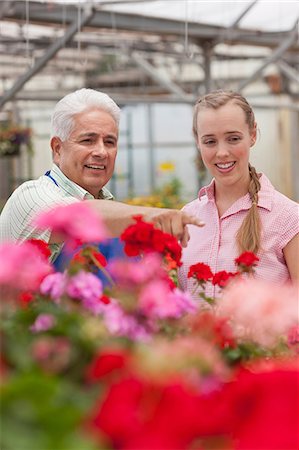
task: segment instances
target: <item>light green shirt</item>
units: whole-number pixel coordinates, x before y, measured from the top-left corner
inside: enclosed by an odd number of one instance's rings
[[[76,202],[88,199],[95,199],[92,195],[80,186],[68,179],[57,166],[53,164],[50,174],[57,184],[48,176],[43,175],[36,180],[27,181],[18,187],[9,198],[2,211],[0,217],[0,242],[8,241],[13,242],[21,242],[31,238],[38,239],[49,242],[51,234],[51,229],[41,230],[36,227],[32,222],[37,214],[56,205],[67,205]],[[51,244],[51,260],[55,260],[62,248],[62,244]],[[98,199],[106,199],[113,200],[113,196],[107,188],[102,188],[99,192]]]

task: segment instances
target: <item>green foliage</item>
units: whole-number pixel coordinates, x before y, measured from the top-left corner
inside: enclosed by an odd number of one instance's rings
[[[85,436],[80,424],[83,417],[90,407],[93,392],[82,392],[76,385],[55,376],[48,376],[38,371],[25,373],[10,378],[1,390],[1,419],[2,429],[1,438],[3,450],[42,450],[78,450],[92,450],[96,448],[92,441]]]

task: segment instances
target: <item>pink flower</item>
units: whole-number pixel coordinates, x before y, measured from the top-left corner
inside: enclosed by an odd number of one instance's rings
[[[53,328],[53,325],[54,327],[56,321],[55,317],[51,314],[40,314],[36,319],[34,323],[30,328],[31,331],[35,333],[48,330],[49,329]]]
[[[299,353],[299,325],[297,324],[296,323],[289,331],[287,337],[287,342],[288,346],[294,350],[298,355]]]
[[[186,292],[181,292],[179,289],[171,290],[168,284],[162,280],[157,280],[151,282],[143,289],[139,298],[139,306],[142,312],[150,317],[163,319],[164,318],[178,318],[186,313],[195,312],[197,309],[196,303],[192,299],[190,295]]]
[[[66,337],[52,336],[48,335],[40,335],[33,341],[32,348],[32,355],[34,359],[38,364],[41,369],[47,373],[52,374],[57,374],[63,372],[68,366],[72,358],[72,349],[71,345],[69,341]]]
[[[35,225],[42,229],[51,229],[53,233],[60,235],[66,240],[68,246],[73,247],[77,246],[80,243],[87,243],[100,242],[109,236],[103,222],[94,210],[90,206],[83,202],[77,202],[66,206],[57,206],[46,211],[37,216],[34,221]]]
[[[44,277],[53,271],[53,269],[49,262],[42,256],[38,248],[29,242],[25,242],[20,244],[6,243],[0,245],[0,285],[9,286],[16,289],[33,291],[38,289],[40,283]]]
[[[110,263],[109,267],[109,271],[116,280],[117,281],[117,285],[133,287],[132,285],[138,285],[146,283],[154,278],[161,277],[161,270],[162,259],[160,255],[153,253],[149,253],[144,256],[140,261],[115,260]]]
[[[282,335],[286,335],[288,331],[298,320],[298,288],[290,285],[276,285],[274,289],[272,284],[251,279],[246,280],[241,280],[228,286],[225,290],[223,296],[219,301],[219,313],[220,315],[231,319],[234,332],[236,336],[246,339],[250,339],[263,346],[273,346]]]
[[[126,314],[118,303],[116,299],[111,299],[111,301],[105,308],[103,312],[104,321],[106,326],[108,330],[112,335],[125,336],[131,339],[140,341],[145,342],[150,339],[152,330],[148,321],[147,328],[140,323],[137,318],[132,315]]]
[[[66,293],[72,298],[81,300],[85,308],[89,310],[94,314],[98,314],[102,313],[106,306],[101,300],[103,293],[103,286],[101,280],[95,275],[89,272],[81,271],[76,276],[71,277],[66,288]]]
[[[174,288],[176,289],[170,291],[170,293],[168,297],[169,301],[173,301],[176,305],[177,312],[175,316],[175,317],[179,318],[185,314],[193,314],[197,312],[198,310],[198,305],[194,300],[189,292],[184,292],[177,288]]]
[[[65,274],[59,272],[48,275],[44,278],[40,286],[40,292],[45,295],[49,295],[52,299],[56,301],[56,302],[61,298],[65,291],[67,280],[67,278]]]

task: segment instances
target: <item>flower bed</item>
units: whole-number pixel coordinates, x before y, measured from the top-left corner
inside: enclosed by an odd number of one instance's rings
[[[176,240],[142,221],[141,217],[123,233],[122,238],[128,258],[107,261],[92,242],[108,237],[104,225],[98,223],[90,210],[82,203],[44,214],[36,220],[40,227],[49,227],[65,236],[68,249],[74,253],[65,271],[57,273],[48,261],[49,251],[44,243],[32,240],[19,245],[7,244],[0,245],[1,327],[1,398],[1,448],[9,450],[33,449],[52,450],[140,449],[282,449],[298,449],[298,350],[299,346],[297,292],[294,286],[282,286],[274,290],[265,284],[256,282],[250,276],[258,262],[254,254],[243,254],[236,261],[236,272],[212,274],[209,267],[200,263],[191,267],[190,274],[200,293],[197,301],[177,287],[176,271],[180,263],[181,249]],[[218,299],[205,298],[204,287],[210,282],[217,284],[222,292]],[[85,220],[74,221],[75,214]]]

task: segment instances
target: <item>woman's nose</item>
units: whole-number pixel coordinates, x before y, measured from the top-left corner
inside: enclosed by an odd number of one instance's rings
[[[219,143],[219,145],[217,147],[217,156],[227,156],[229,154],[229,150],[227,145],[224,143]]]

